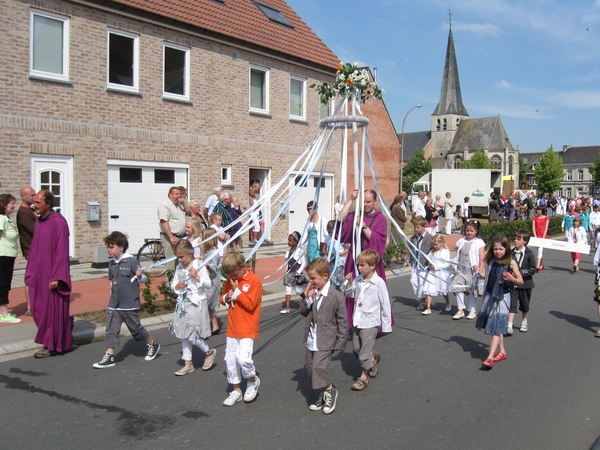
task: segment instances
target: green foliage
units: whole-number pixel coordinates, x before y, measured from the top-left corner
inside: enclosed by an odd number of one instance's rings
[[[494,237],[498,235],[504,235],[508,237],[511,242],[511,246],[517,231],[522,229],[527,230],[531,235],[532,229],[532,220],[514,220],[516,221],[495,222],[483,225],[478,236],[488,244],[489,244]],[[553,236],[562,234],[561,227],[563,216],[554,216],[550,218],[548,232],[548,236]]]
[[[460,163],[460,169],[491,169],[490,159],[485,153],[483,148],[476,151],[473,155],[470,160],[462,161]]]
[[[147,273],[145,273],[146,277],[146,282],[145,280],[144,286],[141,290],[142,297],[144,301],[141,308],[142,309],[152,314],[156,310],[157,306],[155,302],[159,295],[152,293],[152,282],[153,278]]]
[[[396,267],[392,264],[395,264],[401,267],[404,265],[404,261],[408,259],[408,252],[405,247],[403,241],[399,240],[395,245],[393,242],[387,245],[383,256],[384,264],[388,267]]]
[[[163,295],[163,304],[165,308],[170,309],[174,309],[176,302],[177,297],[170,287],[173,280],[174,274],[174,270],[170,269],[166,271],[167,280],[162,282],[158,287],[159,292]]]
[[[537,183],[538,192],[551,194],[560,188],[564,174],[561,158],[555,153],[551,145],[544,154],[541,159],[535,170],[535,179]]]
[[[519,170],[519,183],[526,180],[527,174],[527,167],[520,153],[519,154],[518,158]]]
[[[589,165],[589,169],[591,173],[592,177],[592,178],[597,185],[599,180],[600,182],[600,153],[596,162]]]
[[[413,156],[409,160],[403,170],[403,176],[402,185],[400,189],[407,192],[410,196],[412,184],[420,179],[425,174],[432,171],[431,157],[426,159],[424,149],[418,148]]]

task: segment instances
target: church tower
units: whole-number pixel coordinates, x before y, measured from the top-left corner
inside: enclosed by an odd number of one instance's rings
[[[462,100],[456,56],[451,25],[450,21],[449,33],[445,63],[439,103],[432,114],[431,125],[431,134],[434,146],[434,158],[445,157],[450,147],[462,119],[469,117],[467,110],[463,104]]]

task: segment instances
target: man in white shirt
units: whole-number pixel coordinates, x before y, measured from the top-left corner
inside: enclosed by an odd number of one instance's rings
[[[181,238],[185,236],[185,230],[186,218],[185,211],[179,207],[181,196],[180,188],[175,186],[169,189],[168,199],[159,205],[158,210],[158,216],[161,241],[167,259],[174,256],[173,247]],[[175,270],[175,259],[167,264],[167,270]]]
[[[219,197],[220,197],[222,190],[222,186],[221,188],[220,186],[215,188],[212,195],[208,197],[204,207],[204,215],[207,221],[212,213],[214,208],[219,201]]]
[[[418,196],[418,197],[413,199],[413,207],[412,218],[419,216],[425,217],[426,214],[425,209],[425,192],[423,191],[419,191]]]

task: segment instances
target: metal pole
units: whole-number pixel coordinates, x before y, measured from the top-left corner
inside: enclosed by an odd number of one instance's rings
[[[417,105],[410,109],[405,115],[402,123],[401,136],[401,149],[400,162],[401,166],[400,175],[400,191],[402,191],[403,177],[404,155],[403,157],[404,143],[404,128],[407,117],[409,113],[415,109],[419,108],[423,105],[419,104],[418,104]]]

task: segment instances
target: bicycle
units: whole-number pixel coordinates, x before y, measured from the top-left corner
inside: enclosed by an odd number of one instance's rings
[[[160,239],[153,238],[144,239],[144,243],[137,252],[137,260],[141,267],[153,277],[158,277],[164,275],[166,271],[166,262],[158,264],[147,270],[144,269],[144,267],[162,260],[165,260],[165,255],[163,246]]]

